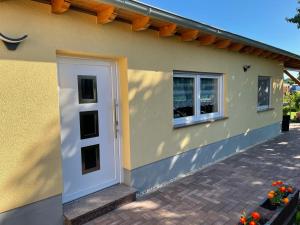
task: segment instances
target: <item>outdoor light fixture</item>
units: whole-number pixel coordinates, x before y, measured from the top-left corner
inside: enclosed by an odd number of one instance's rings
[[[12,51],[16,50],[19,44],[25,40],[28,36],[29,35],[25,35],[19,38],[11,38],[6,36],[1,33],[0,34],[0,41],[1,39],[4,43],[7,49]]]
[[[249,68],[250,70],[251,66],[252,65],[244,65],[243,68],[244,72],[247,72]]]

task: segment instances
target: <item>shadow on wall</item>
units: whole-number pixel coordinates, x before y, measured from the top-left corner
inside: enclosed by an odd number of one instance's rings
[[[173,112],[172,108],[173,102],[173,97],[172,74],[168,72],[147,71],[131,70],[129,77],[129,96],[131,127],[131,142],[133,167],[136,168],[143,166],[149,170],[149,175],[146,171],[143,180],[139,181],[134,180],[134,175],[132,182],[143,183],[145,187],[149,187],[147,182],[153,175],[151,168],[151,163],[163,159],[167,159],[164,164],[157,164],[155,170],[158,170],[161,175],[155,179],[154,183],[158,185],[162,184],[166,179],[175,178],[178,174],[181,176],[187,173],[224,158],[235,153],[239,152],[249,146],[255,144],[255,140],[260,143],[266,138],[274,137],[266,135],[261,130],[258,134],[254,134],[252,127],[257,126],[248,115],[263,122],[257,127],[263,127],[268,125],[268,120],[267,122],[262,118],[267,118],[275,123],[279,120],[276,112],[267,112],[263,115],[257,114],[256,98],[257,83],[254,78],[248,74],[230,75],[225,75],[230,88],[234,82],[240,84],[232,90],[226,90],[225,103],[228,107],[229,119],[212,123],[177,129],[173,129]],[[246,100],[250,99],[255,104],[239,104]],[[277,94],[280,90],[281,86],[279,85],[273,87]],[[204,147],[213,142],[208,149]],[[272,100],[277,102],[281,99],[277,98]],[[239,134],[244,137],[235,138]],[[252,94],[250,98],[246,95]],[[185,151],[195,149],[195,151]]]
[[[55,119],[45,125],[44,129],[40,132],[39,137],[34,140],[34,144],[28,148],[23,150],[22,154],[18,154],[21,158],[15,166],[16,168],[9,176],[5,183],[0,185],[1,193],[3,193],[1,203],[6,208],[14,208],[18,206],[26,205],[22,207],[12,210],[3,212],[0,216],[0,225],[13,224],[23,225],[28,224],[34,225],[44,221],[44,225],[50,225],[57,216],[52,211],[45,211],[45,208],[34,207],[32,212],[25,209],[27,204],[28,204],[51,197],[59,195],[61,192],[62,187],[61,178],[61,168],[60,163],[61,159],[60,152],[60,141],[58,121]],[[16,136],[16,142],[19,142],[18,138],[29,138],[25,136],[25,137]],[[60,212],[62,210],[58,208],[56,211]],[[53,214],[54,218],[50,218]]]

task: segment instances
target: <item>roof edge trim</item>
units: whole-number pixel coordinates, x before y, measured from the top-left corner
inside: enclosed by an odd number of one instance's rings
[[[139,2],[131,0],[95,0],[96,2],[103,3],[112,4],[118,7],[123,8],[137,12],[146,15],[150,16],[157,19],[162,20],[186,27],[192,29],[196,29],[201,30],[209,34],[215,35],[245,44],[246,44],[269,51],[287,56],[295,59],[300,60],[300,55],[263,43],[252,39],[248,38],[220,29],[192,20],[158,8]]]

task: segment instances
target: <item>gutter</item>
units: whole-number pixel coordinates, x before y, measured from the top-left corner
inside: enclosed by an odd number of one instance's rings
[[[290,57],[297,60],[300,60],[300,56],[296,54],[289,52],[279,48],[274,47],[252,39],[248,38],[220,29],[189,19],[183,17],[170,12],[166,11],[160,9],[143,3],[132,0],[95,0],[96,2],[101,3],[105,3],[114,5],[117,7],[126,9],[138,13],[149,16],[156,19],[172,23],[188,28],[203,31],[209,34],[232,40],[237,42],[255,47],[269,51],[275,53]]]

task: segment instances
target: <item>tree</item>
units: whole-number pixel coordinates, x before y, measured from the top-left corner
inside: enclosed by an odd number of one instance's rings
[[[300,29],[300,7],[298,8],[297,9],[297,13],[294,17],[290,18],[287,18],[287,21],[293,23],[297,24],[298,29]],[[298,0],[299,5],[300,4],[300,0]]]

